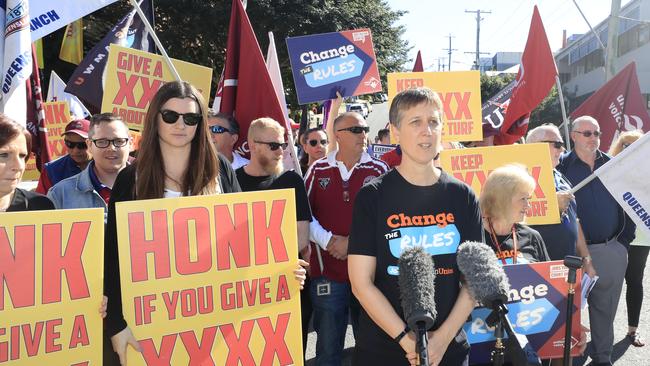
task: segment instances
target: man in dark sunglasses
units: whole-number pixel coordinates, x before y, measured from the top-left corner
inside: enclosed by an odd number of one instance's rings
[[[243,157],[238,153],[233,150],[235,145],[239,138],[239,126],[237,121],[231,116],[221,113],[215,113],[209,110],[208,115],[208,124],[213,143],[218,152],[226,157],[231,163],[234,170],[249,163],[249,160]]]
[[[86,140],[88,136],[90,121],[83,119],[78,119],[68,123],[62,135],[65,148],[67,154],[51,162],[45,164],[42,170],[36,190],[39,193],[46,194],[53,185],[64,179],[80,173],[87,166],[91,159]]]
[[[613,321],[616,314],[627,265],[627,249],[635,237],[635,225],[603,185],[599,178],[596,178],[575,193],[578,214],[590,255],[585,261],[593,262],[593,266],[598,273],[599,279],[589,295],[589,313],[592,343],[592,351],[590,355],[596,365],[611,365],[614,338]],[[564,174],[572,184],[576,185],[589,176],[597,169],[610,160],[609,156],[600,150],[600,129],[597,120],[589,116],[582,116],[575,119],[572,124],[571,138],[574,143],[574,150],[560,158],[558,170]]]

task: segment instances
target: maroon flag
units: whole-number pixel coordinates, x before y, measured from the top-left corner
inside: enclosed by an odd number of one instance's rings
[[[555,82],[557,70],[544,28],[537,6],[535,5],[525,49],[522,56],[522,60],[510,101],[499,134],[494,138],[495,145],[512,144],[524,135],[528,128],[528,120],[531,112],[548,94]]]
[[[26,126],[32,137],[32,151],[36,158],[36,166],[40,172],[43,164],[49,162],[51,157],[47,142],[47,132],[45,128],[45,114],[43,108],[43,101],[38,64],[34,45],[32,43],[32,72],[30,78],[26,82],[27,113]]]
[[[227,45],[226,56],[219,112],[234,115],[240,126],[240,137],[235,147],[242,155],[249,156],[249,151],[246,139],[249,125],[255,119],[262,117],[270,117],[277,121],[284,121],[284,113],[273,86],[272,81],[267,69],[264,58],[241,0],[233,0]]]
[[[423,72],[423,64],[422,60],[421,51],[418,51],[414,66],[412,71],[415,72]]]
[[[637,75],[635,62],[631,62],[608,82],[601,87],[575,110],[570,115],[571,119],[586,115],[594,117],[599,123],[602,134],[600,147],[602,151],[607,151],[620,132],[632,130],[641,130],[646,131],[650,130],[650,117],[646,109],[644,99],[641,93]]]

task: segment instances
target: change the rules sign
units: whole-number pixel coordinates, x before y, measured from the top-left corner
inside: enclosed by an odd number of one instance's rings
[[[304,104],[336,98],[337,90],[345,97],[380,92],[382,89],[374,51],[370,29],[358,29],[348,31],[328,33],[288,38],[286,40],[298,99],[300,104]]]
[[[156,365],[160,364],[183,365],[303,365],[299,286],[293,275],[298,257],[295,200],[292,190],[268,191],[117,203],[116,207],[123,309],[125,318],[142,348],[142,354],[129,350],[128,365]]]
[[[38,365],[70,365],[82,366],[102,365],[102,318],[98,311],[102,300],[103,286],[103,259],[104,217],[102,208],[77,210],[39,211],[0,213],[0,364],[21,366]]]

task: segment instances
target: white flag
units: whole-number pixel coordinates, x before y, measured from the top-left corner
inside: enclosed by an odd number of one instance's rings
[[[75,96],[64,91],[66,86],[62,79],[53,70],[50,77],[47,95],[47,102],[60,101],[67,101],[70,108],[70,114],[75,119],[87,119],[90,115],[90,113],[80,100]]]
[[[646,133],[645,135],[625,149],[619,154],[594,172],[619,204],[638,226],[645,228],[646,232],[650,234],[650,190],[647,185],[650,180],[650,169],[648,169],[648,157],[650,157],[650,134]]]
[[[288,115],[284,90],[275,43],[273,33],[269,31],[269,45],[267,53],[266,64],[275,91],[284,113],[284,121],[278,121],[284,125],[289,137],[292,138],[292,131]],[[283,162],[285,170],[294,169],[298,174],[302,175],[300,165],[297,156],[297,152],[293,141],[289,141],[289,147],[284,151]]]
[[[31,29],[31,33],[32,41],[35,41],[53,32],[82,17],[117,1],[118,0],[29,0],[30,6],[30,12],[29,25]]]
[[[29,4],[27,0],[9,0],[4,3],[5,9],[0,8],[3,15],[0,20],[0,24],[4,32],[4,38],[0,39],[0,54],[4,54],[1,67],[2,86],[0,90],[0,107],[3,113],[24,126],[26,125],[26,83],[32,72],[32,50],[29,17]]]

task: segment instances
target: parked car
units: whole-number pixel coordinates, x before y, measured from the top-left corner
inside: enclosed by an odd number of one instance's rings
[[[368,114],[369,114],[367,109],[364,104],[358,103],[349,103],[351,104],[347,104],[347,111],[350,112],[356,112],[360,114],[365,118],[367,118]]]

